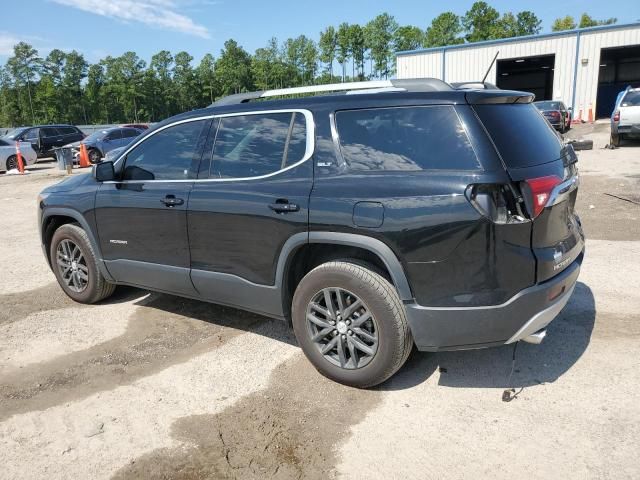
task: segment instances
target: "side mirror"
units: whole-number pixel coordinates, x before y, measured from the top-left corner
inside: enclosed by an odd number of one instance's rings
[[[115,170],[114,169],[114,165],[112,161],[104,161],[94,165],[92,173],[94,178],[97,182],[114,181],[116,178]]]
[[[573,112],[573,106],[572,108],[571,106],[566,109],[571,112],[572,110]]]

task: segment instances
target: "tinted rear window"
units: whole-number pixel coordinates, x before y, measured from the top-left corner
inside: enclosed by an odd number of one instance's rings
[[[623,98],[621,104],[623,106],[640,106],[640,91],[629,91]]]
[[[453,170],[474,170],[480,167],[465,131],[453,107],[449,106],[427,106],[425,107],[405,107],[342,111],[337,113],[336,121],[340,139],[341,151],[351,170],[364,171],[415,171],[436,169]]]
[[[493,105],[475,105],[474,108],[488,131],[507,167],[519,168],[542,164],[558,159],[562,156],[562,143],[553,129],[536,108],[531,104],[495,104]]]

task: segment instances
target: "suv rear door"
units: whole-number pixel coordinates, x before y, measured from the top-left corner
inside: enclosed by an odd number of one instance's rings
[[[285,109],[273,112],[224,115],[215,119],[205,150],[198,179],[191,193],[188,211],[188,231],[191,253],[191,276],[193,283],[202,296],[217,303],[241,305],[247,309],[278,316],[282,313],[281,296],[277,295],[260,296],[253,291],[275,291],[277,261],[284,244],[293,235],[308,231],[308,202],[313,183],[313,166],[309,160],[313,150],[314,126],[311,112]]]
[[[532,221],[532,248],[537,260],[537,281],[541,282],[554,276],[569,266],[582,253],[584,246],[584,236],[575,208],[578,183],[577,158],[571,147],[564,146],[559,137],[533,105],[516,103],[495,103],[499,97],[481,99],[473,107],[487,130],[510,177],[520,189]]]

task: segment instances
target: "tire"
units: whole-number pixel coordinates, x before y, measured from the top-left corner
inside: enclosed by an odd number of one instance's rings
[[[593,141],[589,139],[585,140],[574,140],[569,142],[573,147],[575,151],[586,150],[592,150],[593,148]]]
[[[7,171],[15,169],[18,169],[18,164],[17,157],[16,155],[12,155],[7,158],[6,163],[6,169]]]
[[[95,164],[99,163],[101,161],[102,157],[102,156],[98,150],[93,148],[88,150],[88,155],[90,163]]]
[[[401,368],[412,350],[413,342],[402,303],[393,285],[382,276],[366,266],[344,261],[333,261],[320,265],[311,271],[301,280],[294,294],[292,305],[292,319],[295,336],[308,359],[321,374],[334,381],[358,388],[368,388],[384,382]],[[325,293],[328,291],[333,304],[338,305],[336,292],[341,292],[345,312],[359,300],[360,306],[343,318],[337,314],[339,308],[335,309],[334,316],[321,314],[322,307],[329,314]],[[337,342],[334,348],[323,354],[321,348],[328,347],[331,342]],[[327,329],[331,330],[318,340],[313,339],[314,334],[320,334]],[[369,354],[357,347],[363,344],[374,353]],[[361,316],[369,319],[363,323],[356,325]],[[339,344],[343,344],[343,357],[339,353]],[[313,322],[308,320],[308,314],[316,318]],[[373,343],[370,339],[375,336],[377,341]]]
[[[620,145],[620,135],[618,134],[613,134],[612,132],[610,140],[610,144],[616,147],[619,147]]]
[[[98,267],[96,256],[86,233],[78,224],[64,224],[54,232],[50,247],[50,256],[52,268],[57,279],[64,292],[73,300],[80,303],[90,304],[98,302],[112,295],[116,286],[106,281]],[[66,256],[59,257],[58,253],[59,247],[62,252],[72,252],[71,259]],[[75,249],[70,247],[70,245],[77,247],[80,254],[79,256]],[[74,270],[78,276],[72,279]],[[58,258],[61,262],[67,266],[59,265]],[[77,258],[77,262],[70,261]],[[80,277],[86,275],[86,279]],[[80,284],[80,289],[76,287]],[[65,246],[69,247],[66,251]]]

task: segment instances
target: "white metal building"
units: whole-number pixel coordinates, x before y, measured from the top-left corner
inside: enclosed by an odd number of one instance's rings
[[[502,88],[535,92],[537,100],[561,100],[568,106],[574,106],[574,119],[582,113],[582,119],[587,120],[590,107],[595,118],[608,117],[611,113],[618,93],[629,85],[640,88],[640,23],[594,27],[544,34],[401,52],[397,52],[397,78],[435,77],[451,82],[480,81],[483,77],[497,52],[499,57],[485,80]]]

